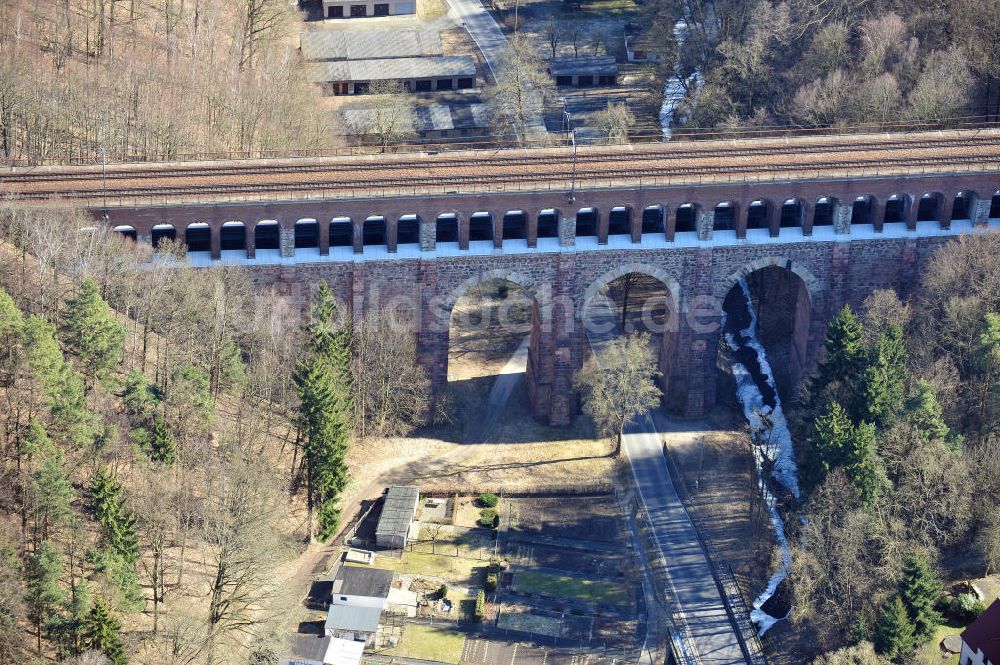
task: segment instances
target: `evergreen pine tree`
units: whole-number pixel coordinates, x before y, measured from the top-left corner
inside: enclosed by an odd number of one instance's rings
[[[73,488],[69,480],[62,453],[52,446],[44,455],[38,469],[32,474],[31,493],[31,503],[36,543],[49,538],[53,529],[63,525],[71,515],[71,504],[74,494]]]
[[[102,652],[107,656],[113,665],[127,665],[127,660],[123,642],[120,634],[121,624],[102,600],[97,598],[91,609],[82,630],[82,641],[84,648]]]
[[[863,422],[853,428],[847,443],[845,453],[845,471],[858,492],[862,505],[869,509],[885,490],[889,481],[877,452],[876,431],[873,425]]]
[[[149,453],[152,460],[168,465],[173,464],[176,459],[176,445],[172,434],[169,427],[163,417],[156,412],[151,418],[149,433]]]
[[[825,341],[825,354],[819,365],[818,379],[821,385],[827,385],[835,380],[847,386],[853,382],[857,371],[863,363],[865,352],[862,342],[863,332],[862,327],[856,316],[848,305],[844,306],[828,325]]]
[[[158,401],[148,379],[142,372],[132,371],[126,376],[122,397],[123,405],[130,415],[141,420],[147,418],[150,408]]]
[[[859,387],[855,395],[856,400],[853,410],[856,422],[862,420],[873,423],[880,429],[887,427],[902,410],[904,403],[904,388],[907,356],[900,327],[891,324],[870,352],[867,365],[860,375]]]
[[[25,597],[29,618],[36,630],[37,650],[41,655],[41,642],[43,628],[58,623],[59,618],[58,609],[65,603],[65,595],[59,584],[59,579],[63,571],[63,557],[58,548],[49,541],[43,541],[28,559],[25,569],[26,592]]]
[[[950,429],[943,419],[943,410],[936,396],[930,383],[925,380],[921,379],[916,382],[913,393],[907,401],[906,417],[916,432],[928,440],[934,440],[954,442],[954,437]]]
[[[808,440],[809,452],[804,461],[802,471],[802,482],[805,487],[814,488],[821,484],[829,472],[845,463],[846,450],[853,432],[853,426],[846,412],[838,402],[832,402],[827,410],[815,420],[812,434]]]
[[[941,615],[934,609],[942,594],[942,588],[925,559],[916,555],[910,555],[904,562],[903,575],[900,585],[900,594],[907,609],[913,626],[915,639],[922,643],[931,638],[942,619]]]
[[[41,385],[43,393],[48,397],[60,380],[63,367],[65,361],[56,336],[55,328],[43,318],[39,316],[29,316],[25,321],[21,335],[24,358],[34,378]]]
[[[898,596],[883,605],[879,611],[879,617],[875,632],[875,647],[880,654],[893,661],[899,663],[904,662],[912,652],[915,646],[914,630],[905,606]]]
[[[125,325],[119,322],[101,297],[96,283],[89,278],[84,279],[76,296],[67,302],[67,315],[65,325],[67,344],[80,358],[87,370],[88,378],[103,378],[119,362],[124,346],[126,331]]]
[[[307,355],[298,364],[295,378],[300,400],[300,429],[304,439],[304,456],[307,486],[307,502],[310,512],[318,508],[318,535],[323,541],[336,532],[339,522],[338,499],[348,481],[346,459],[347,447],[352,432],[353,406],[350,377],[350,333],[335,330],[336,305],[328,286],[322,282],[317,291],[307,331]]]
[[[15,359],[18,353],[21,334],[24,324],[23,314],[14,301],[6,291],[0,288],[0,382],[7,383],[14,368]]]

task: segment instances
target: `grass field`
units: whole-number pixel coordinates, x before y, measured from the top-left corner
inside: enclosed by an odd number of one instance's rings
[[[959,665],[959,654],[947,655],[940,648],[941,641],[949,635],[960,634],[966,626],[942,624],[938,626],[931,640],[917,649],[914,662],[919,665]]]
[[[403,658],[410,658],[456,664],[461,660],[465,638],[462,634],[436,627],[417,624],[407,624],[401,642],[395,648],[387,650],[386,654]]]
[[[444,579],[455,585],[473,586],[481,583],[483,571],[488,565],[488,561],[441,555],[413,552],[405,552],[400,560],[389,557],[380,557],[376,559],[375,567],[400,573],[440,578]]]
[[[529,571],[517,572],[514,578],[514,587],[518,590],[550,596],[578,600],[590,603],[600,603],[620,607],[628,605],[629,597],[626,587],[623,583],[565,576]]]

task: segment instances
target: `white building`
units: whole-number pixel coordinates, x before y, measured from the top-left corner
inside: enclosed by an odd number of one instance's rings
[[[393,578],[393,573],[389,571],[365,567],[343,566],[338,573],[331,589],[331,606],[343,606],[376,608],[380,611],[386,608],[387,601]]]
[[[342,19],[404,15],[416,15],[416,0],[403,0],[386,2],[362,0],[323,0],[323,7],[324,17],[330,19]]]
[[[994,601],[986,611],[961,633],[962,647],[960,654],[959,665],[1000,665],[1000,599]]]

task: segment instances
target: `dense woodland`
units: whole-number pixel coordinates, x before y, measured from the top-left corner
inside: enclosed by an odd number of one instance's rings
[[[102,147],[107,160],[166,159],[184,155],[228,154],[251,157],[271,152],[324,147],[330,145],[329,117],[315,109],[315,93],[303,76],[303,67],[295,48],[299,17],[294,7],[281,0],[70,0],[48,3],[0,1],[0,152],[5,160],[100,160]]]
[[[794,557],[792,621],[807,639],[823,650],[848,649],[824,663],[913,662],[914,648],[928,641],[944,615],[966,621],[983,608],[969,596],[946,597],[941,580],[954,582],[1000,571],[1000,280],[1000,236],[958,239],[937,252],[913,296],[902,302],[894,291],[875,292],[856,313],[846,306],[829,325],[823,359],[794,410],[798,416],[796,443],[806,500],[798,509],[809,521],[799,529]]]
[[[291,629],[312,569],[300,559],[310,539],[325,540],[338,530],[345,493],[352,489],[347,450],[358,437],[404,434],[428,418],[427,379],[416,366],[414,337],[404,330],[390,331],[377,311],[350,327],[329,290],[318,286],[309,316],[288,309],[272,294],[255,290],[245,269],[197,271],[170,261],[170,251],[151,264],[142,248],[102,229],[68,234],[65,229],[89,225],[72,209],[29,210],[7,203],[0,210],[0,583],[0,664],[34,662],[190,664],[273,663]]]
[[[992,0],[918,0],[910,3],[893,0],[785,0],[658,0],[647,5],[647,24],[654,35],[664,35],[665,70],[672,71],[677,62],[677,72],[688,84],[688,97],[677,113],[690,127],[740,129],[779,125],[806,126],[834,126],[847,124],[921,121],[972,115],[998,117],[1000,105],[1000,5]],[[682,44],[667,43],[673,33],[671,21],[684,18],[688,31]],[[697,71],[701,85],[692,78]]]

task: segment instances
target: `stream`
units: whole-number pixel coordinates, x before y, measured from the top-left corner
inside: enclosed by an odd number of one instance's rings
[[[771,468],[770,476],[796,499],[800,497],[797,472],[792,441],[770,365],[765,350],[756,335],[757,321],[746,280],[740,280],[745,310],[723,314],[723,336],[733,356],[732,372],[737,388],[737,396],[750,427],[757,473],[757,482],[770,516],[776,539],[781,552],[781,565],[772,575],[766,588],[753,602],[751,618],[757,626],[759,635],[763,635],[778,621],[788,616],[776,617],[769,614],[762,608],[774,595],[791,570],[791,553],[785,530],[784,522],[779,512],[777,499],[769,487],[765,469]]]

